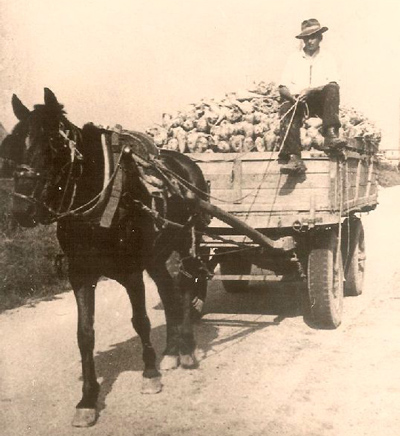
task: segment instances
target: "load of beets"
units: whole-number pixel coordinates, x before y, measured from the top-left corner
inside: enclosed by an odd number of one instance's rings
[[[210,99],[204,99],[196,104],[192,104],[185,110],[174,114],[164,113],[160,124],[155,124],[145,131],[153,138],[157,147],[187,153],[217,152],[221,153],[236,152],[252,152],[277,151],[280,147],[279,133],[280,129],[279,107],[281,103],[278,88],[274,83],[261,82],[245,93],[230,93],[220,100]],[[374,124],[359,112],[352,108],[340,107],[340,119],[341,123],[340,136],[347,141],[353,138],[358,138],[364,145],[364,151],[368,153],[377,153],[381,138],[381,134]],[[311,117],[305,118],[301,132],[301,142],[303,150],[319,149],[323,145],[322,122],[320,118]]]

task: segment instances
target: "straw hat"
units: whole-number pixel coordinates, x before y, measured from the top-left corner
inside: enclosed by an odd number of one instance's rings
[[[301,39],[317,33],[322,33],[327,31],[329,29],[326,27],[321,27],[321,26],[318,20],[314,18],[310,18],[312,19],[305,20],[302,22],[301,27],[301,32],[300,34],[296,36],[296,38]]]

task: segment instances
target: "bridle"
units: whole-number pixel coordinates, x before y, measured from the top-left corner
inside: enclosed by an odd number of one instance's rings
[[[66,129],[63,120],[60,120],[57,130],[49,133],[47,139],[47,144],[43,146],[49,150],[53,161],[58,157],[60,153],[65,153],[67,149],[69,158],[62,166],[55,177],[45,175],[34,167],[33,163],[37,153],[44,148],[39,147],[35,151],[30,163],[18,165],[14,173],[14,179],[17,185],[20,180],[31,180],[34,184],[32,191],[29,195],[17,192],[12,193],[14,196],[32,204],[43,208],[49,213],[50,217],[46,222],[53,222],[70,213],[75,200],[77,183],[82,173],[83,157],[78,148],[82,141],[81,133],[79,129],[72,125],[70,129]],[[49,205],[44,197],[46,193],[57,189],[62,192],[60,201],[56,207]],[[41,195],[37,195],[38,188],[42,191]],[[59,186],[61,181],[64,186]]]
[[[46,203],[43,193],[39,199],[35,194],[36,190],[40,188],[40,182],[45,184],[41,191],[43,192],[56,186],[62,177],[62,175],[55,180],[43,175],[40,171],[36,171],[32,165],[18,165],[14,174],[14,179],[34,179],[36,182],[35,186],[30,195],[23,194],[14,192],[13,195],[36,206],[41,207],[47,211],[50,217],[45,220],[49,224],[69,217],[90,219],[96,217],[106,198],[121,167],[121,160],[123,157],[123,153],[120,154],[118,160],[115,164],[114,170],[109,176],[101,190],[84,204],[74,207],[74,201],[76,197],[76,188],[83,171],[84,158],[79,149],[83,142],[81,130],[72,125],[70,129],[66,129],[62,119],[53,134],[49,134],[47,144],[54,158],[62,150],[69,149],[69,158],[62,168],[62,174],[65,174],[68,169],[68,174],[64,181],[63,187],[64,195],[57,209],[55,209]],[[71,193],[68,198],[64,198],[68,187],[71,187]]]

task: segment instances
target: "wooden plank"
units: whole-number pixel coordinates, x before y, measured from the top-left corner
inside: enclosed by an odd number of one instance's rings
[[[267,161],[269,160],[276,161],[278,157],[278,152],[274,151],[275,152],[257,152],[235,153],[187,153],[186,155],[198,163],[232,161],[236,159],[247,161]],[[314,161],[318,160],[329,161],[330,159],[325,152],[314,150],[302,151],[302,159],[306,161],[310,160]],[[369,153],[364,153],[362,148],[356,146],[354,149],[358,148],[359,151],[348,149],[344,151],[346,158],[354,158],[358,159],[361,157],[374,157]],[[355,144],[359,143],[358,139],[356,139]]]
[[[348,206],[349,202],[359,197],[360,191],[360,187],[359,180],[360,182],[361,169],[362,161],[358,158],[348,158],[345,162],[345,171],[344,178],[343,195],[344,207]]]
[[[318,210],[330,210],[331,206],[329,199],[329,190],[325,188],[306,191],[289,191],[287,195],[277,196],[265,195],[265,191],[260,191],[256,197],[252,191],[243,190],[243,199],[241,204],[235,204],[236,198],[233,197],[233,192],[229,190],[218,192],[218,197],[226,201],[217,201],[213,199],[211,203],[218,205],[226,211],[240,212],[273,211],[287,211],[310,210],[311,198],[313,197]],[[249,195],[245,197],[248,193]]]
[[[345,217],[351,212],[358,212],[362,211],[371,210],[375,208],[377,204],[377,195],[373,196],[369,196],[368,198],[362,199],[358,199],[356,203],[355,201],[349,203],[343,210],[342,216]]]
[[[278,157],[278,153],[276,152],[258,152],[236,153],[187,153],[187,156],[193,160],[198,163],[209,162],[224,162],[233,161],[239,159],[246,161],[267,161],[269,160],[276,161]],[[314,161],[318,160],[329,161],[329,157],[323,152],[315,150],[311,151],[302,151],[302,159],[306,160],[310,159]]]
[[[244,220],[247,224],[256,229],[263,230],[269,229],[301,227],[305,229],[308,228],[311,222],[311,226],[318,225],[327,225],[336,224],[339,219],[338,213],[333,213],[330,211],[319,212],[319,214],[315,216],[315,220],[311,217],[309,213],[293,212],[292,211],[288,213],[270,214],[271,215],[261,214],[252,214],[249,216],[244,216],[240,214],[234,214],[240,219]],[[214,229],[218,234],[222,235],[228,231],[229,239],[233,238],[232,234],[237,233],[231,227],[214,218],[210,223],[209,228]],[[236,235],[239,237],[243,239],[243,235]],[[215,239],[217,246],[220,242]]]
[[[231,174],[233,170],[233,165],[234,161],[223,161],[219,162],[206,162],[198,163],[204,174]]]
[[[289,177],[285,174],[273,175],[267,175],[256,173],[245,173],[243,176],[243,188],[254,188],[260,186],[265,189],[281,188],[286,186],[290,186],[299,189],[308,189],[313,188],[316,186],[329,187],[329,175],[327,171],[326,173],[307,173],[304,179]]]
[[[330,161],[330,182],[329,199],[331,210],[339,210],[340,194],[339,196],[340,191],[341,181],[340,176],[341,174],[339,170],[339,163],[336,161]]]
[[[330,185],[329,175],[324,173],[307,174],[305,179],[299,182],[295,179],[291,178],[284,174],[271,174],[265,175],[256,173],[254,174],[243,174],[242,171],[241,180],[241,187],[244,189],[251,189],[261,187],[264,189],[278,189],[287,186],[292,186],[298,189],[312,189],[317,186],[328,188]],[[211,188],[212,190],[225,189],[232,189],[233,185],[232,174],[216,173],[204,173],[206,180],[210,182]]]
[[[280,174],[281,168],[281,164],[276,161],[249,161],[243,160],[243,173],[246,174],[262,174],[266,173],[271,174]],[[306,175],[314,173],[329,173],[329,159],[319,160],[309,160],[303,159],[305,165],[307,169]]]
[[[372,161],[369,166],[368,175],[367,187],[366,192],[366,196],[368,197],[371,190],[373,175],[374,166],[374,162]]]
[[[234,200],[235,203],[240,203],[242,202],[241,197],[242,199],[242,162],[239,160],[235,160],[233,164],[232,183],[232,193]]]

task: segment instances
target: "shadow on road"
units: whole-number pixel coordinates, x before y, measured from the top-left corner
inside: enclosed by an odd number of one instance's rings
[[[280,324],[285,318],[298,316],[301,303],[299,295],[299,285],[295,283],[284,283],[270,282],[266,284],[252,284],[249,288],[249,292],[242,294],[228,294],[216,283],[211,283],[205,308],[208,317],[196,324],[195,331],[198,348],[204,353],[198,360],[206,360],[208,352],[221,345],[228,346],[235,343],[259,330]],[[106,400],[120,374],[127,371],[143,372],[142,349],[139,337],[132,331],[133,338],[114,344],[106,351],[96,354],[95,361],[97,376],[102,379],[98,405],[99,412],[106,408]],[[151,336],[153,345],[159,358],[165,346],[166,338],[166,331],[165,324],[152,329]],[[271,321],[261,320],[247,320],[237,318],[242,314],[265,315],[276,315]],[[221,326],[234,327],[233,331],[223,337],[220,336],[219,331]],[[219,314],[227,314],[228,316],[221,319]],[[214,318],[212,314],[219,315]]]
[[[102,379],[100,386],[100,392],[98,402],[98,411],[99,413],[107,407],[106,400],[119,376],[122,372],[133,371],[142,372],[144,368],[142,357],[142,349],[141,342],[138,336],[133,336],[132,338],[122,342],[111,345],[107,351],[97,353],[94,357],[97,377]],[[162,354],[166,341],[166,326],[162,325],[152,329],[151,334],[152,343],[159,359],[161,359]],[[207,326],[206,333],[201,334],[202,338],[206,338],[206,340],[201,340],[201,348],[207,353],[210,344],[218,335],[217,327]],[[135,335],[134,330],[131,335]]]
[[[247,292],[238,294],[231,294],[224,291],[223,287],[217,283],[212,283],[209,287],[205,308],[205,313],[232,314],[245,314],[276,315],[282,318],[298,316],[302,313],[302,300],[301,296],[304,291],[304,285],[297,282],[275,282],[271,281],[266,283],[256,282],[249,285]]]
[[[142,372],[144,368],[142,357],[142,347],[140,339],[132,328],[132,338],[125,341],[111,345],[110,349],[106,351],[97,353],[94,357],[97,377],[103,379],[100,385],[100,392],[98,402],[98,411],[100,412],[106,408],[106,399],[112,390],[114,384],[121,373],[135,371]],[[151,340],[158,356],[160,356],[165,345],[165,340],[166,328],[164,324],[151,330]]]
[[[198,325],[198,347],[208,350],[223,345],[239,341],[259,330],[278,325],[286,318],[296,317],[303,314],[302,303],[302,297],[304,293],[304,284],[293,282],[271,282],[265,283],[255,282],[249,286],[247,292],[238,294],[227,293],[219,283],[215,282],[210,284],[204,309],[205,317]],[[222,337],[216,336],[214,330],[222,327],[235,328],[229,335]],[[270,320],[266,320],[262,315],[276,315]],[[242,317],[245,315],[260,315],[251,319]]]
[[[273,326],[279,325],[282,320],[278,315],[273,321],[257,321],[239,320],[235,319],[231,320],[227,319],[204,319],[198,324],[196,333],[197,345],[198,349],[205,353],[200,357],[199,361],[206,360],[209,355],[217,353],[222,345],[224,350],[236,344],[242,340],[260,330]],[[220,337],[217,333],[221,327],[226,327],[234,329],[230,333]],[[209,353],[212,349],[213,353]]]

